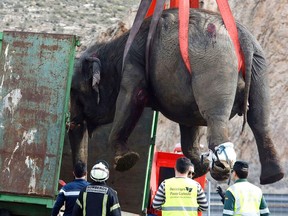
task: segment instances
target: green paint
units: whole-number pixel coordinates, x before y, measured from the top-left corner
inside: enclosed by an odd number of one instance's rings
[[[0,121],[1,125],[0,130],[0,167],[1,171],[0,182],[0,208],[5,208],[18,215],[39,215],[40,211],[42,216],[50,214],[58,188],[58,183],[60,172],[65,133],[65,123],[69,100],[72,76],[74,67],[75,47],[77,43],[75,35],[65,35],[41,33],[15,32],[5,32],[0,34],[0,67],[4,69],[0,71],[0,77],[3,83],[0,93]],[[13,92],[18,95],[19,101],[15,104],[15,95],[11,96]],[[11,100],[16,106],[12,108]],[[34,130],[28,137],[28,133]]]
[[[159,113],[156,111],[154,111],[152,126],[150,143],[148,156],[146,172],[144,187],[144,191],[142,205],[142,213],[146,213],[149,200],[147,200],[151,197],[149,197],[150,187],[149,189],[150,184],[151,174],[153,159],[155,146],[156,138],[157,125],[158,121],[158,117]]]

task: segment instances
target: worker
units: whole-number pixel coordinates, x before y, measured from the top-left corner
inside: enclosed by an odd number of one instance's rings
[[[73,210],[73,216],[116,216],[121,216],[121,210],[120,205],[118,199],[117,192],[106,184],[109,177],[109,164],[104,160],[98,160],[92,168],[90,172],[90,177],[94,182],[82,189],[77,200]]]
[[[235,161],[232,172],[232,179],[236,182],[228,188],[225,194],[225,199],[224,203],[223,216],[237,215],[242,216],[247,216],[245,215],[254,216],[260,215],[263,216],[269,216],[270,214],[269,210],[261,190],[260,188],[252,184],[247,181],[248,171],[248,163],[244,161]]]
[[[89,184],[86,180],[87,170],[87,168],[86,163],[82,162],[83,161],[78,161],[75,165],[73,171],[74,180],[64,185],[60,190],[55,203],[52,210],[52,216],[56,216],[60,213],[59,212],[64,204],[65,208],[63,216],[71,216],[72,214],[73,208],[81,189]]]
[[[199,211],[204,211],[208,209],[208,203],[206,197],[200,184],[188,176],[189,170],[193,176],[194,172],[194,167],[190,160],[186,157],[182,157],[177,159],[176,164],[174,169],[175,173],[175,177],[164,180],[160,185],[153,200],[152,205],[154,209],[162,210],[162,216],[175,215],[179,216],[186,215],[197,216]]]

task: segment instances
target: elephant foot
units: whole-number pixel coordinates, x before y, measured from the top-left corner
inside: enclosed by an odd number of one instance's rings
[[[114,169],[121,172],[126,171],[133,167],[139,159],[140,158],[138,153],[132,152],[128,152],[123,155],[117,156],[113,159],[115,160]]]
[[[229,179],[231,171],[231,168],[229,163],[226,162],[228,161],[214,161],[211,168],[210,169],[210,174],[212,178],[218,181],[224,181]]]
[[[262,185],[274,183],[280,180],[284,177],[284,173],[282,169],[279,165],[278,163],[272,162],[274,163],[264,164],[263,163],[262,168],[260,178],[260,184]]]

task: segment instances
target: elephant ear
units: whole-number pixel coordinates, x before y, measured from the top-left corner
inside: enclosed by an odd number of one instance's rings
[[[99,105],[100,100],[99,83],[100,83],[101,75],[100,76],[101,68],[101,60],[96,57],[86,57],[86,61],[91,62],[92,62],[92,88],[97,92],[98,96],[97,102]]]

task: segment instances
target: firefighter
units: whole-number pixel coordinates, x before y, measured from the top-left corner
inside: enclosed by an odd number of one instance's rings
[[[162,210],[162,215],[165,216],[175,215],[180,216],[184,215],[197,216],[199,211],[204,211],[208,209],[208,203],[206,197],[200,184],[192,179],[191,177],[188,177],[189,172],[194,173],[194,167],[190,160],[186,157],[182,157],[177,159],[175,169],[175,177],[164,180],[160,185],[153,200],[152,206],[156,209]]]
[[[242,216],[246,215],[253,216],[259,216],[257,215],[265,216],[269,216],[270,214],[269,210],[261,190],[260,188],[252,184],[247,181],[248,171],[249,166],[247,162],[243,161],[235,161],[232,172],[232,178],[234,179],[235,183],[226,190],[224,202],[223,216],[228,216],[233,215]]]
[[[121,212],[120,205],[118,199],[117,192],[106,184],[109,177],[109,166],[107,162],[103,160],[99,160],[92,168],[90,173],[90,177],[94,182],[82,189],[77,200],[73,210],[73,216],[107,216],[105,215],[114,216],[121,216]]]

